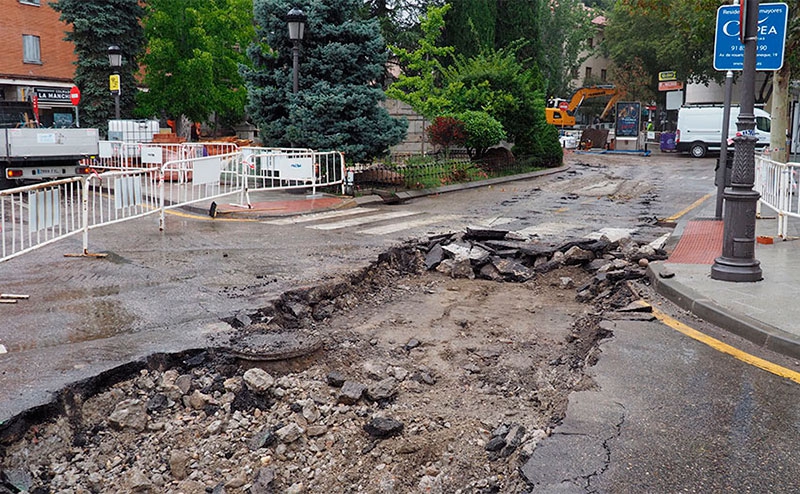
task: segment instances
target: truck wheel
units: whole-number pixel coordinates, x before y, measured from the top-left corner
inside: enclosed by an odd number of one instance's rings
[[[690,155],[696,158],[702,158],[706,156],[707,150],[707,146],[701,142],[697,142],[692,144],[690,148]]]

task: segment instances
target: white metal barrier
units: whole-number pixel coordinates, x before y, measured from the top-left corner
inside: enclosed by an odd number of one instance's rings
[[[778,229],[777,236],[785,239],[788,235],[788,221],[789,217],[800,218],[800,194],[798,194],[798,178],[800,178],[800,163],[791,162],[787,163],[781,163],[770,159],[767,155],[757,154],[755,158],[755,182],[754,189],[761,194],[757,207],[757,215],[761,216],[761,205],[765,206],[776,212],[778,219]]]
[[[1,253],[0,260],[6,260],[45,245],[80,232],[83,226],[82,216],[83,184],[85,178],[78,177],[0,191],[0,241]]]
[[[198,158],[211,155],[228,154],[239,150],[238,145],[228,142],[201,142],[179,143],[136,143],[117,141],[101,141],[99,146],[100,150],[99,156],[92,160],[87,160],[83,163],[101,170],[160,167],[171,161]]]
[[[159,213],[159,229],[165,229],[165,210],[239,193],[241,202],[249,204],[249,191],[311,187],[314,194],[317,187],[339,185],[344,189],[345,164],[343,153],[256,148],[216,154],[232,147],[209,148],[198,145],[161,149],[171,153],[177,151],[177,157],[187,153],[193,157],[174,159],[160,164],[139,162],[139,166],[133,166],[132,157],[141,157],[143,150],[120,143],[117,165],[99,166],[111,170],[100,173],[0,191],[0,262],[79,232],[83,232],[83,255],[90,255],[88,244],[90,230],[101,226]]]

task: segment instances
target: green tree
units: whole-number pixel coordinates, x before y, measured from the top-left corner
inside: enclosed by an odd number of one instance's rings
[[[387,96],[407,103],[417,112],[429,119],[442,115],[451,107],[450,102],[442,96],[441,85],[441,74],[443,70],[443,64],[449,60],[454,50],[453,47],[439,45],[439,39],[445,27],[444,16],[450,8],[449,4],[442,7],[430,7],[420,23],[422,34],[413,50],[395,46],[390,47],[403,69],[398,80],[387,89]]]
[[[446,15],[446,27],[444,31],[444,43],[449,46],[453,46],[456,53],[468,57],[475,56],[486,50],[490,50],[495,47],[495,31],[497,20],[497,2],[493,0],[462,0],[450,3],[452,7]]]
[[[114,101],[109,91],[109,76],[112,72],[108,59],[108,47],[113,45],[120,46],[123,56],[123,65],[120,69],[121,82],[120,113],[123,118],[131,116],[137,89],[135,76],[139,69],[138,61],[146,43],[140,23],[144,11],[137,0],[118,0],[112,3],[105,0],[59,0],[50,4],[59,13],[61,21],[72,25],[72,31],[66,33],[65,39],[73,43],[77,57],[74,82],[81,90],[80,118],[82,126],[105,129],[107,120],[114,117]]]
[[[148,52],[141,58],[146,69],[143,82],[149,91],[140,93],[138,113],[143,116],[159,115],[163,110],[170,117],[177,118],[183,116],[192,121],[206,121],[213,112],[226,122],[239,121],[243,117],[246,95],[243,80],[239,73],[239,65],[248,62],[243,50],[253,39],[251,0],[185,0],[178,2],[171,0],[148,0],[144,26],[148,42]],[[185,129],[179,129],[179,133],[184,133]]]
[[[542,1],[539,5],[540,44],[538,44],[536,61],[547,84],[547,93],[552,96],[567,97],[576,89],[571,84],[574,73],[597,47],[590,46],[589,42],[596,36],[598,27],[592,23],[592,19],[598,15],[597,11],[586,9],[579,0],[559,0],[558,2]]]
[[[252,44],[248,51],[254,67],[244,71],[249,96],[248,111],[260,128],[262,141],[269,146],[299,145],[319,149],[334,149],[345,152],[349,160],[366,161],[385,152],[404,138],[407,127],[407,121],[392,118],[380,104],[386,96],[378,83],[385,69],[388,55],[377,20],[364,21],[357,16],[363,0],[308,0],[303,8],[308,18],[300,56],[299,89],[297,94],[292,93],[292,52],[284,17],[290,7],[284,0],[262,0],[255,3],[255,14],[259,43]]]
[[[420,20],[430,6],[440,6],[444,4],[444,0],[366,0],[362,9],[362,18],[367,19],[378,19],[381,26],[381,31],[385,41],[389,44],[398,46],[409,47],[413,45],[421,34],[420,27]]]

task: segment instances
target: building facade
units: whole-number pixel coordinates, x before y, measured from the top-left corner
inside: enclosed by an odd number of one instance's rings
[[[0,0],[3,11],[0,21],[0,38],[3,48],[0,52],[0,109],[3,113],[3,125],[10,126],[25,124],[26,114],[20,113],[20,108],[37,108],[39,123],[44,126],[72,126],[76,115],[70,100],[70,90],[73,84],[76,57],[72,43],[63,40],[70,27],[59,20],[59,14],[49,6],[49,0]]]

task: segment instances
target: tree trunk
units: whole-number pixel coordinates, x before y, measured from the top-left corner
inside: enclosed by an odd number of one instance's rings
[[[790,71],[787,64],[784,64],[783,68],[775,72],[773,77],[773,81],[771,121],[770,154],[771,159],[778,162],[785,163],[787,158],[787,145],[786,140],[789,115],[788,109],[789,93],[789,85]]]

